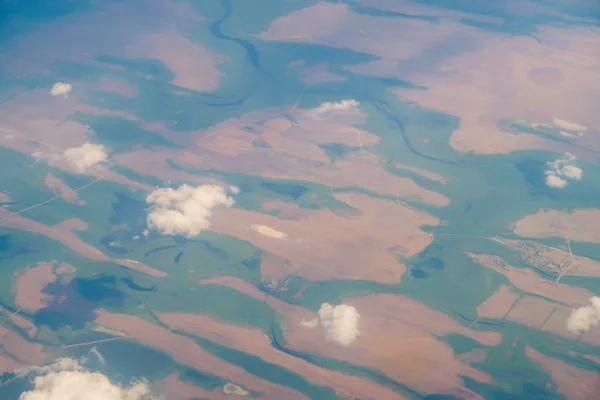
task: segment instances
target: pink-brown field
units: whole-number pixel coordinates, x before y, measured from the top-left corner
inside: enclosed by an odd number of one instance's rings
[[[464,24],[460,20],[460,13],[405,2],[395,3],[383,0],[363,0],[364,5],[403,13],[440,16],[439,21],[368,15],[354,12],[348,5],[321,2],[277,19],[258,37],[264,40],[271,40],[319,44],[372,54],[380,58],[365,64],[349,66],[350,71],[361,74],[402,79],[427,87],[427,90],[396,89],[395,94],[424,106],[460,117],[460,126],[450,138],[450,145],[459,151],[489,154],[529,149],[565,150],[590,160],[600,145],[600,120],[594,106],[600,98],[600,74],[595,66],[600,62],[598,28],[565,29],[556,27],[541,27],[535,38],[492,32]],[[532,134],[507,132],[498,127],[500,121],[521,121],[540,122],[551,121],[554,116],[589,127],[585,134],[573,136],[572,142],[580,147],[556,143]],[[456,48],[441,60],[430,56],[439,48]],[[540,5],[538,12],[550,12]]]
[[[53,271],[53,267],[51,263],[41,263],[36,266],[27,269],[22,273],[16,277],[14,286],[15,294],[15,304],[21,308],[28,311],[36,311],[45,307],[50,299],[51,301],[51,296],[43,293],[43,289],[49,284],[55,281],[56,277]]]
[[[408,170],[420,176],[430,180],[444,184],[448,182],[448,179],[442,176],[426,170],[424,169],[413,167],[399,162],[395,162],[394,167],[396,168]]]
[[[16,369],[16,367],[22,367],[32,365],[36,365],[44,363],[48,359],[48,355],[43,349],[42,345],[37,343],[31,343],[24,339],[15,332],[0,325],[0,346],[3,348],[0,351],[0,371],[7,371]]]
[[[544,238],[554,237],[567,238],[572,241],[576,241],[592,243],[600,243],[600,209],[579,209],[570,213],[556,210],[540,210],[535,214],[527,216],[521,219],[514,224],[514,232],[518,235],[523,237]]]
[[[517,268],[510,265],[500,258],[496,256],[481,255],[469,254],[473,259],[482,265],[495,271],[507,277],[511,284],[523,291],[560,302],[569,306],[578,307],[586,303],[593,294],[589,291],[585,289],[555,282],[543,278],[532,269],[524,268]]]
[[[383,169],[381,158],[367,147],[376,145],[380,140],[376,135],[351,126],[364,120],[364,115],[359,109],[329,111],[316,117],[306,110],[290,111],[298,123],[293,123],[280,117],[281,111],[271,110],[251,113],[218,124],[205,131],[195,132],[179,144],[186,145],[186,150],[164,150],[155,154],[144,150],[117,155],[114,159],[119,164],[141,174],[156,176],[162,179],[184,179],[199,183],[206,182],[206,178],[194,176],[167,166],[168,160],[185,168],[207,169],[257,175],[267,178],[304,180],[334,187],[359,187],[379,194],[410,199],[438,206],[449,205],[449,200],[444,195],[419,187],[413,180],[394,175]],[[319,145],[329,143],[341,143],[362,149],[332,163]],[[177,135],[163,128],[159,131],[176,141]],[[252,142],[261,139],[268,147],[253,147]]]
[[[287,345],[293,349],[341,360],[379,370],[391,379],[413,387],[426,393],[453,393],[460,396],[471,396],[478,399],[476,394],[464,388],[460,376],[468,376],[479,381],[494,384],[493,379],[486,374],[458,360],[449,346],[437,340],[434,335],[457,333],[470,337],[486,346],[495,346],[501,342],[501,334],[493,332],[480,332],[463,327],[451,318],[407,297],[395,295],[374,295],[347,299],[344,303],[354,306],[360,314],[359,328],[360,334],[356,341],[349,346],[345,347],[326,340],[324,333],[320,327],[312,329],[302,326],[301,321],[313,320],[317,315],[302,307],[288,304],[266,295],[249,283],[230,277],[219,277],[201,281],[202,284],[219,284],[232,287],[254,298],[265,302],[287,318],[282,327]],[[186,318],[181,318],[181,325],[185,325]]]
[[[24,317],[17,312],[12,312],[8,310],[1,306],[0,307],[0,312],[4,313],[14,324],[22,329],[26,332],[28,337],[31,338],[35,336],[37,329],[34,323],[28,319]],[[15,304],[19,304],[16,302],[15,300]],[[21,298],[21,302],[23,301]]]
[[[54,167],[71,173],[77,172],[74,167],[67,162],[63,155],[64,150],[73,147],[80,146],[90,141],[88,127],[68,119],[77,113],[96,115],[117,116],[129,119],[136,119],[133,115],[118,111],[111,111],[97,108],[85,104],[85,96],[78,93],[71,93],[68,98],[51,96],[48,90],[35,89],[26,91],[0,105],[0,146],[5,147],[32,156],[32,160],[43,161]],[[124,185],[136,190],[152,190],[146,185],[140,184],[104,167],[97,166],[84,172],[100,179],[113,181]],[[70,190],[64,185],[59,184],[56,179],[51,178],[45,183],[60,191],[62,196],[72,196],[78,189],[74,188]]]
[[[83,200],[78,200],[78,193],[55,176],[49,172],[45,177],[44,182],[49,189],[58,194],[60,194],[61,198],[67,201],[76,203],[80,205],[86,204]]]
[[[487,346],[495,346],[501,342],[501,334],[493,332],[478,332],[463,327],[448,316],[428,308],[422,304],[403,296],[391,295],[373,295],[348,299],[344,303],[354,306],[360,314],[359,328],[360,334],[354,343],[346,347],[326,340],[321,328],[309,329],[300,325],[300,319],[296,317],[289,318],[285,328],[284,336],[289,346],[295,349],[326,356],[379,370],[390,378],[426,393],[451,393],[458,396],[479,396],[464,387],[460,376],[468,376],[478,381],[493,384],[494,380],[486,374],[458,360],[449,346],[437,340],[433,335],[444,335],[452,332],[468,336]]]
[[[280,257],[291,265],[291,269],[282,268],[285,273],[292,273],[314,280],[345,279],[361,279],[387,283],[398,282],[406,269],[398,257],[408,258],[422,251],[432,240],[432,236],[419,228],[424,225],[435,225],[440,222],[434,217],[392,201],[378,199],[359,194],[335,194],[335,198],[360,211],[355,215],[339,215],[327,209],[311,210],[291,206],[298,218],[284,219],[236,208],[226,208],[215,210],[212,221],[211,230],[239,238]],[[258,223],[285,234],[285,239],[277,239],[257,233],[250,228]],[[270,201],[269,206],[279,208],[284,215],[289,207],[284,203],[276,204]]]
[[[526,353],[532,360],[538,364],[551,376],[552,380],[556,383],[558,391],[564,395],[568,400],[594,400],[600,392],[600,374],[597,372],[583,370],[548,356],[535,350],[530,347],[526,347]]]
[[[565,243],[564,249],[543,245],[533,241],[521,240],[496,239],[496,241],[518,252],[520,257],[529,264],[546,272],[556,274],[558,278],[565,276],[570,276],[595,277],[600,276],[600,262],[582,256],[574,255],[568,251],[569,243]]]
[[[580,336],[571,332],[566,329],[567,321],[573,309],[587,305],[593,294],[586,289],[574,287],[544,279],[532,270],[528,269],[521,269],[511,266],[500,258],[495,256],[470,254],[472,258],[485,267],[493,270],[507,277],[511,285],[526,293],[522,295],[517,293],[511,292],[509,287],[503,285],[483,303],[478,308],[479,316],[489,318],[510,320],[537,329],[574,339],[580,338],[583,342],[596,346],[600,345],[600,326],[595,326]]]
[[[164,277],[168,274],[164,272],[150,267],[140,262],[132,260],[113,259],[94,247],[81,240],[73,231],[87,229],[87,224],[83,221],[76,219],[72,219],[66,220],[54,226],[50,226],[25,218],[20,215],[10,214],[0,209],[0,226],[2,226],[37,233],[57,241],[65,245],[78,254],[92,260],[111,262],[120,265],[124,265],[132,269],[157,277]]]
[[[137,317],[124,314],[116,314],[103,310],[97,310],[96,323],[111,329],[115,329],[124,332],[137,341],[166,353],[171,356],[178,362],[198,370],[225,378],[250,390],[260,392],[261,398],[277,400],[286,399],[307,399],[304,395],[292,389],[280,386],[250,374],[240,367],[230,364],[218,358],[207,352],[192,339],[178,335],[166,329]]]
[[[101,12],[84,12],[57,18],[50,24],[40,24],[37,28],[15,38],[3,46],[3,55],[13,60],[9,63],[2,63],[1,72],[8,74],[39,73],[47,73],[47,66],[56,61],[73,61],[94,64],[96,55],[112,55],[127,58],[154,58],[163,62],[176,74],[173,83],[187,89],[211,91],[218,87],[222,73],[217,68],[217,64],[223,60],[187,38],[193,27],[203,22],[203,17],[194,12],[190,4],[165,0],[136,1],[124,3],[109,3],[103,6]],[[106,26],[111,26],[111,30],[106,30]],[[30,51],[23,52],[24,47]]]
[[[231,400],[232,396],[223,393],[222,389],[217,388],[211,391],[203,389],[191,383],[180,380],[177,374],[171,374],[166,378],[153,384],[157,392],[165,395],[168,400],[187,400],[203,398],[214,400]]]
[[[165,324],[174,329],[183,330],[223,345],[232,348],[257,356],[272,364],[280,366],[288,370],[299,374],[312,383],[330,387],[344,394],[349,398],[372,399],[404,399],[404,397],[367,379],[348,375],[338,372],[329,370],[282,352],[272,347],[270,339],[265,333],[260,330],[222,323],[209,317],[197,315],[169,313],[162,313],[157,316]]]

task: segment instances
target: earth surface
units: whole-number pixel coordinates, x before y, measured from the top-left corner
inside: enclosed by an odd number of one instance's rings
[[[596,0],[510,0],[494,2],[467,0],[187,0],[3,0],[0,11],[0,399],[41,400],[240,399],[564,399],[591,400],[600,398],[600,6]]]

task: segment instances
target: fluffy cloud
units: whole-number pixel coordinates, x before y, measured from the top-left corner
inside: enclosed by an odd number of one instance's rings
[[[53,84],[53,85],[50,92],[52,96],[57,96],[62,95],[67,96],[67,95],[72,89],[72,85],[68,83],[57,82]]]
[[[181,234],[190,237],[196,236],[203,230],[209,227],[213,209],[218,206],[231,207],[235,201],[228,195],[222,187],[215,185],[206,185],[194,187],[184,184],[177,189],[165,188],[157,189],[147,196],[146,201],[151,207],[147,220],[149,228],[157,230],[164,234],[171,235]]]
[[[567,186],[569,180],[580,180],[582,177],[583,171],[574,165],[573,164],[577,157],[567,152],[564,157],[548,163],[547,164],[549,168],[545,173],[546,177],[546,184],[551,187],[558,188],[563,188]]]
[[[567,186],[568,182],[560,177],[550,173],[546,172],[546,182],[547,186],[555,188],[561,188],[561,189]]]
[[[308,320],[303,318],[300,322],[300,325],[303,327],[310,329],[314,329],[318,327],[320,322],[319,323],[319,318],[315,318]]]
[[[586,332],[594,326],[600,323],[600,297],[595,296],[590,299],[590,305],[581,307],[573,310],[567,321],[567,329],[574,333],[579,333]]]
[[[54,364],[44,367],[30,368],[25,372],[35,374],[33,389],[20,395],[19,400],[134,400],[151,399],[150,391],[146,383],[142,382],[134,383],[128,387],[123,387],[117,384],[113,384],[105,375],[97,372],[90,372],[75,360],[67,358],[58,359]]]
[[[318,312],[320,322],[325,331],[325,338],[329,341],[334,341],[344,346],[348,346],[355,341],[359,334],[358,327],[358,323],[360,316],[356,309],[352,306],[344,304],[333,306],[328,303],[323,303]]]
[[[70,148],[64,151],[63,156],[67,161],[81,172],[83,172],[89,168],[98,164],[106,161],[108,157],[108,150],[103,146],[98,144],[86,143],[83,146]]]
[[[587,127],[584,125],[558,118],[554,117],[553,116],[552,120],[555,125],[563,129],[573,131],[586,131]]]
[[[319,115],[330,111],[337,110],[345,110],[354,109],[359,106],[359,102],[355,100],[351,99],[349,100],[343,100],[339,102],[327,102],[323,103],[318,107],[314,109],[309,113],[315,117]]]

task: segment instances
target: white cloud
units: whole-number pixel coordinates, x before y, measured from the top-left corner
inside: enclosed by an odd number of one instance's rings
[[[552,162],[548,162],[547,164],[549,168],[545,173],[546,177],[546,184],[551,187],[558,188],[563,188],[567,186],[568,182],[567,180],[580,180],[583,174],[583,170],[572,164],[577,160],[575,156],[566,152],[565,156]]]
[[[316,117],[317,116],[324,113],[335,110],[345,110],[354,109],[359,106],[359,102],[350,98],[349,100],[343,100],[339,102],[327,102],[323,103],[318,107],[310,111],[310,114]]]
[[[201,231],[209,227],[213,209],[218,206],[231,207],[235,201],[228,195],[222,187],[215,185],[206,185],[194,187],[184,184],[177,189],[165,188],[157,189],[147,196],[146,201],[151,207],[147,220],[149,228],[157,230],[164,234],[171,235],[181,234],[190,237],[198,235]]]
[[[108,158],[108,151],[103,145],[90,143],[85,143],[84,145],[67,149],[63,153],[64,158],[81,172],[83,172],[89,168],[106,161]]]
[[[573,131],[586,131],[587,127],[584,125],[573,122],[555,117],[553,117],[552,120],[555,125],[563,129]]]
[[[580,180],[582,177],[582,173],[583,171],[579,168],[573,165],[566,165],[560,171],[561,175],[569,179]]]
[[[581,307],[573,310],[567,321],[567,329],[574,333],[582,333],[587,331],[596,325],[600,323],[600,297],[595,296],[590,298],[591,305]]]
[[[56,96],[63,95],[66,97],[68,93],[72,91],[72,85],[68,83],[57,82],[53,84],[53,85],[50,92],[52,96]]]
[[[25,372],[37,375],[34,379],[34,388],[20,395],[19,400],[135,400],[150,399],[150,390],[145,382],[134,383],[127,387],[123,387],[117,384],[113,384],[106,376],[98,372],[91,372],[79,364],[75,359],[61,358],[49,366],[29,368]]]
[[[334,341],[344,346],[348,346],[355,341],[359,334],[358,323],[360,316],[355,307],[349,305],[343,304],[337,306],[333,306],[328,303],[323,303],[318,312],[320,322],[325,331],[325,338],[329,341]]]
[[[314,329],[318,327],[319,325],[319,319],[317,318],[315,318],[308,320],[304,318],[300,321],[300,325],[306,328],[310,329]]]
[[[558,188],[564,188],[568,183],[567,181],[553,174],[549,174],[547,171],[546,176],[546,184],[551,187]]]

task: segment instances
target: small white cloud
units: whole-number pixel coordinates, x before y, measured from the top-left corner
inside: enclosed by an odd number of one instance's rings
[[[343,304],[337,306],[333,306],[328,303],[323,303],[318,312],[320,322],[325,331],[325,338],[329,341],[334,341],[344,346],[348,346],[355,341],[359,334],[358,323],[360,316],[355,307],[349,305]]]
[[[113,384],[106,376],[98,372],[90,372],[75,360],[63,358],[48,366],[30,368],[25,372],[37,375],[34,380],[34,388],[30,391],[25,392],[20,395],[19,400],[139,400],[151,398],[150,390],[145,382],[137,382],[128,387],[123,387],[117,384]]]
[[[581,307],[573,310],[567,321],[567,329],[574,333],[582,333],[587,331],[596,325],[600,323],[600,297],[594,296],[590,300],[591,305]]]
[[[553,174],[551,174],[547,172],[546,175],[546,184],[551,187],[558,188],[564,188],[568,183],[567,181]]]
[[[68,83],[57,82],[53,84],[53,85],[50,92],[52,96],[56,96],[63,95],[66,97],[68,93],[72,91],[72,85]]]
[[[103,145],[90,143],[85,143],[84,145],[67,149],[63,153],[64,158],[72,165],[81,172],[83,172],[89,168],[108,160],[108,151]]]
[[[551,187],[558,188],[563,188],[567,186],[568,182],[567,180],[580,180],[583,174],[583,170],[572,164],[577,160],[575,156],[567,152],[563,157],[552,162],[548,162],[547,164],[549,168],[545,173],[546,177],[546,184]]]
[[[321,114],[331,111],[336,110],[345,110],[354,109],[359,106],[359,102],[350,98],[349,100],[343,100],[339,102],[327,102],[323,103],[318,107],[310,111],[311,115],[316,117]]]
[[[218,206],[231,207],[234,203],[233,198],[229,197],[222,187],[215,185],[205,185],[194,187],[184,184],[177,189],[165,188],[157,189],[147,196],[146,201],[151,207],[147,220],[149,228],[157,230],[164,234],[171,235],[181,234],[190,237],[198,235],[201,231],[209,227],[213,209]]]
[[[300,321],[300,325],[306,328],[310,329],[314,329],[318,327],[319,325],[319,319],[315,317],[315,318],[308,320],[304,318]]]
[[[579,168],[573,165],[566,165],[560,171],[561,175],[569,179],[578,180],[582,179],[582,175],[583,171]]]
[[[574,131],[586,131],[587,127],[584,125],[574,122],[554,117],[553,116],[552,120],[554,124],[560,128],[567,130]]]

